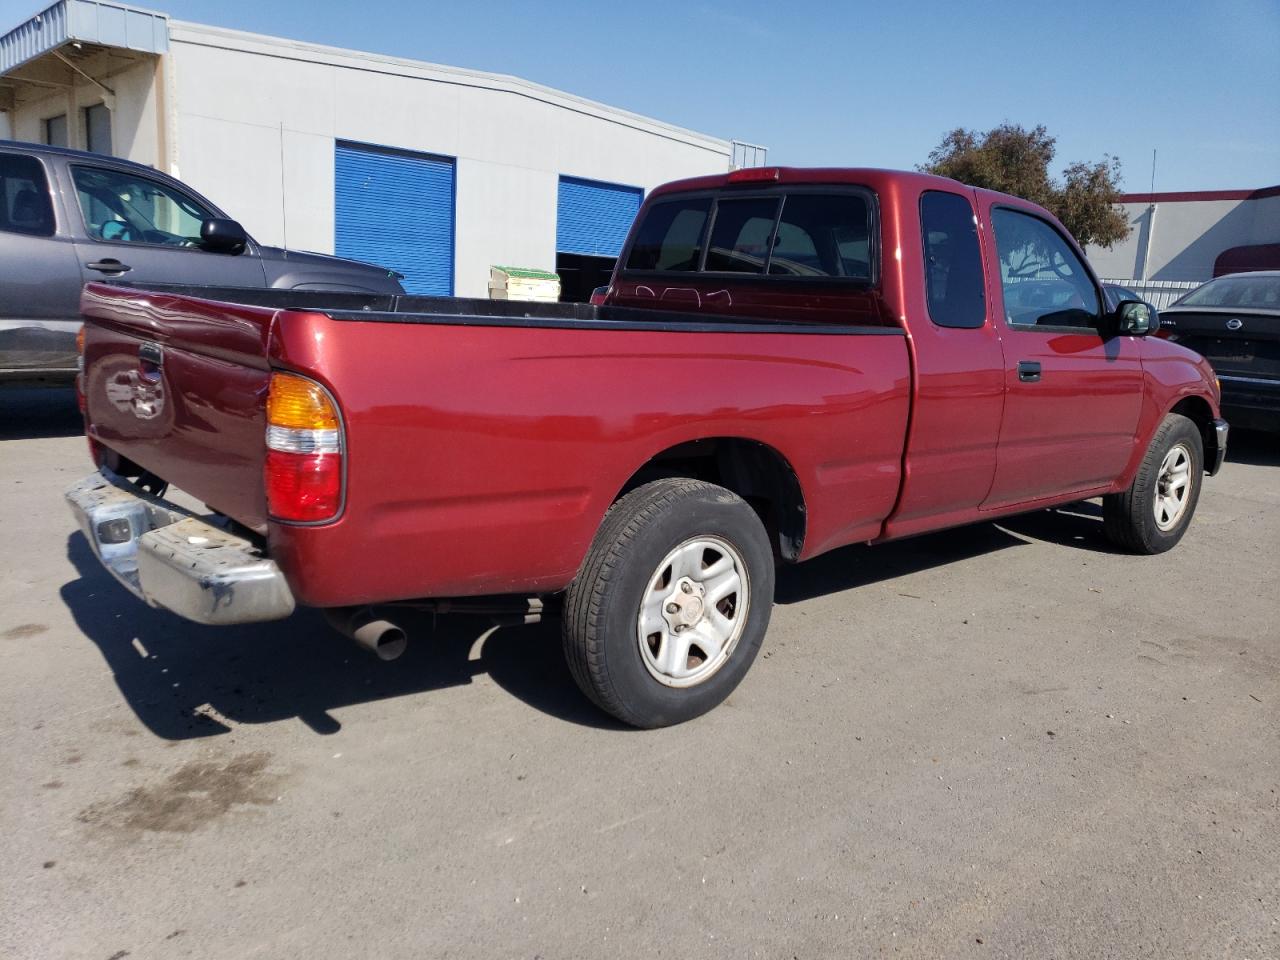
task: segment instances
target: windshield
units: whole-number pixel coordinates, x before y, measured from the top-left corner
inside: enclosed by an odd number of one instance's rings
[[[1188,294],[1177,302],[1176,306],[1221,307],[1251,307],[1270,310],[1280,310],[1280,276],[1249,275],[1223,277],[1209,282]]]

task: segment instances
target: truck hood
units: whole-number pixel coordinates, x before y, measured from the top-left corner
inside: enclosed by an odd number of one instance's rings
[[[349,290],[365,292],[402,294],[404,291],[399,282],[403,275],[386,267],[319,253],[266,246],[259,246],[260,254],[265,269],[268,286],[278,288],[340,291]]]

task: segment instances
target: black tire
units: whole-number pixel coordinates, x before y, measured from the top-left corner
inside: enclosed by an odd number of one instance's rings
[[[625,723],[642,728],[656,728],[691,720],[718,705],[737,687],[755,659],[769,624],[776,572],[768,534],[757,515],[743,499],[723,488],[697,480],[677,478],[652,481],[621,497],[607,513],[575,581],[567,590],[563,618],[563,644],[567,662],[578,686],[600,708]],[[736,641],[723,646],[728,652],[721,665],[705,679],[691,686],[674,687],[656,678],[642,653],[638,626],[643,599],[663,560],[687,542],[700,537],[717,538],[734,548],[745,567],[747,607]]]
[[[1129,489],[1103,498],[1104,530],[1113,544],[1127,551],[1140,554],[1157,554],[1171,549],[1183,536],[1196,509],[1204,474],[1203,439],[1195,423],[1182,415],[1168,414],[1157,429]],[[1189,454],[1189,484],[1181,513],[1168,529],[1162,529],[1156,518],[1156,499],[1160,490],[1162,466],[1172,450],[1180,444]]]

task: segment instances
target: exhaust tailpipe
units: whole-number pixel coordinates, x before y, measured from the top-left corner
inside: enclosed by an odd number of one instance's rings
[[[384,661],[395,660],[404,653],[407,646],[408,638],[406,631],[399,625],[378,617],[370,607],[326,609],[324,615],[332,627]]]

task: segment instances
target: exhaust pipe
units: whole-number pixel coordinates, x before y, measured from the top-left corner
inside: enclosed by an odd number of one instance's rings
[[[370,607],[324,609],[324,615],[332,627],[384,661],[391,661],[402,655],[407,647],[408,637],[406,631],[399,625],[378,617]]]

